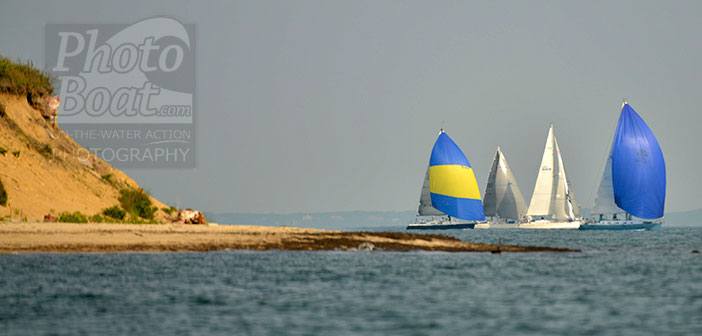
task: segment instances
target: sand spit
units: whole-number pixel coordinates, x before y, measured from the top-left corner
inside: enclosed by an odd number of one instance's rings
[[[0,223],[0,253],[31,252],[55,252],[59,253],[82,252],[115,252],[138,251],[166,252],[187,251],[210,251],[230,249],[265,250],[355,250],[363,243],[371,243],[377,250],[401,251],[416,250],[462,252],[573,252],[574,250],[547,247],[494,245],[463,242],[453,237],[434,234],[421,234],[390,232],[347,232],[287,227],[273,227],[251,226],[159,224],[149,225],[125,224],[11,223]]]

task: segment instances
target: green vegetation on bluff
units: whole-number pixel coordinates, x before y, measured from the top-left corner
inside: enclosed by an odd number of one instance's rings
[[[102,214],[105,216],[115,219],[119,220],[123,220],[125,217],[127,213],[125,210],[116,205],[111,207],[103,209]]]
[[[1,180],[0,181],[0,206],[6,206],[8,200],[7,193]]]
[[[59,222],[78,223],[86,223],[90,222],[97,223],[121,223],[144,224],[153,224],[157,223],[153,217],[158,208],[153,206],[149,194],[140,188],[134,188],[128,187],[120,190],[119,205],[115,205],[104,209],[99,213],[91,216],[87,216],[79,211],[71,212],[62,212],[55,220]]]
[[[74,211],[76,212],[64,212],[59,215],[56,220],[59,222],[72,223],[88,223],[88,219],[85,215],[78,211]]]
[[[48,74],[35,68],[31,61],[18,61],[14,62],[0,55],[0,93],[7,93],[26,96],[30,102],[35,101],[35,98],[52,95],[54,90],[52,84],[52,77]]]
[[[149,195],[141,188],[124,188],[120,190],[120,195],[118,199],[122,208],[128,213],[135,217],[138,217],[149,220],[154,220],[154,215],[158,208],[153,206]]]

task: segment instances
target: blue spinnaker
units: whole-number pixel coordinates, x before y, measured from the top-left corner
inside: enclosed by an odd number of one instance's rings
[[[439,136],[433,148],[429,164],[430,182],[430,194],[433,207],[451,216],[466,220],[484,220],[485,216],[478,186],[474,173],[467,159],[459,147],[453,142],[451,138],[442,131]]]
[[[616,205],[627,212],[640,218],[649,219],[661,218],[664,214],[664,210],[666,186],[666,173],[665,164],[662,152],[657,140],[648,126],[629,104],[625,104],[622,109],[612,147],[612,177],[614,196]]]

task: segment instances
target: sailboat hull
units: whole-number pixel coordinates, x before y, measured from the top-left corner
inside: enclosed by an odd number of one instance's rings
[[[579,226],[579,230],[641,230],[660,231],[662,228],[662,222],[642,221],[600,221],[602,222],[588,223]]]
[[[470,223],[454,223],[439,221],[433,221],[426,223],[411,223],[407,226],[406,230],[439,230],[462,229],[473,229],[477,223],[472,222]]]
[[[538,220],[519,224],[519,229],[579,229],[580,225],[586,223],[582,220],[562,221]]]
[[[519,223],[496,222],[492,222],[488,221],[489,222],[475,224],[475,228],[478,229],[516,229],[519,227]]]

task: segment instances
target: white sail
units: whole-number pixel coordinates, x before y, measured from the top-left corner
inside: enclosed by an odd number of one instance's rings
[[[551,202],[554,186],[554,178],[555,174],[554,167],[554,146],[553,127],[551,126],[548,133],[546,143],[539,170],[535,186],[527,212],[527,216],[547,216],[550,214]]]
[[[495,155],[490,169],[483,199],[483,204],[484,212],[486,217],[493,217],[497,216],[498,196],[497,197],[498,192],[496,184],[497,174],[499,171],[499,146],[498,151]]]
[[[432,216],[436,215],[440,216],[445,214],[432,206],[430,190],[429,167],[428,165],[426,172],[420,196],[418,211],[418,215],[423,216]]]
[[[489,175],[484,196],[483,204],[486,216],[506,218],[508,219],[519,220],[525,215],[526,208],[526,204],[514,177],[499,147],[498,147]]]
[[[592,211],[593,215],[599,215],[599,214],[612,216],[612,214],[626,212],[619,208],[615,203],[612,178],[612,154],[611,149],[607,157],[605,167],[603,171],[600,183],[595,200],[595,204]]]
[[[553,131],[553,125],[550,125],[545,148],[535,186],[527,213],[528,216],[537,217],[537,216],[548,217],[555,220],[573,219],[580,216],[580,209],[575,199],[575,196],[569,184],[558,144]]]
[[[553,206],[551,217],[558,220],[574,219],[575,218],[580,217],[580,209],[575,199],[575,196],[570,186],[570,182],[567,178],[565,167],[557,141],[554,135],[554,141],[558,166],[558,178],[556,192],[552,200],[552,208]]]
[[[582,217],[581,208],[578,202],[577,201],[569,180],[565,180],[567,181],[569,190],[568,189],[569,201],[572,207],[573,211],[574,218],[580,218]]]

